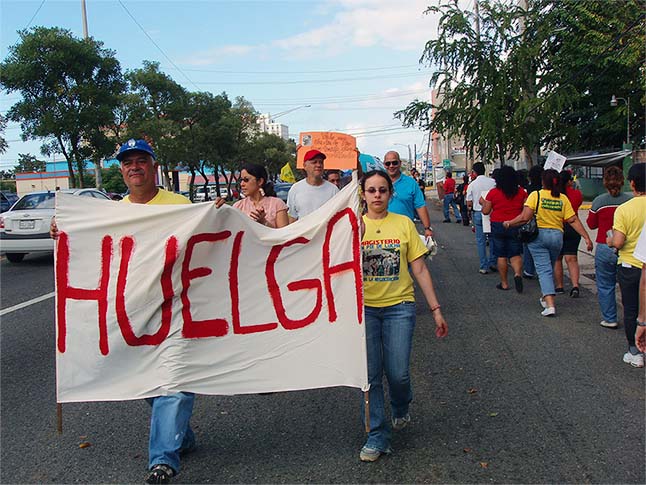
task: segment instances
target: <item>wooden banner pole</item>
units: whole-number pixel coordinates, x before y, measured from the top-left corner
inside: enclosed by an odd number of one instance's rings
[[[370,432],[370,418],[369,397],[369,391],[364,391],[365,419],[365,429],[366,433]]]
[[[62,434],[63,430],[62,425],[63,427],[63,420],[62,405],[61,403],[57,403],[56,409],[57,413],[57,432],[59,435]]]

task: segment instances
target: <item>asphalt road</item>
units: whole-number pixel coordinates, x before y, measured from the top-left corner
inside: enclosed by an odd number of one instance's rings
[[[394,435],[394,454],[371,464],[361,463],[357,455],[365,439],[360,420],[360,391],[342,388],[234,397],[198,396],[192,423],[198,436],[198,450],[184,459],[178,483],[646,483],[644,369],[634,369],[621,361],[626,344],[623,331],[600,328],[595,296],[585,288],[577,301],[561,295],[557,300],[558,318],[548,320],[540,316],[538,283],[530,280],[523,295],[495,290],[498,275],[478,275],[475,241],[469,229],[457,224],[441,224],[441,212],[431,202],[431,217],[442,249],[430,265],[449,328],[449,337],[442,342],[434,338],[432,319],[424,305],[419,305],[412,364],[414,392],[412,426]],[[56,434],[53,298],[1,316],[0,335],[0,483],[142,483],[145,474],[149,409],[144,401],[64,404],[64,434]],[[18,266],[0,260],[1,309],[53,291],[52,257],[28,257]]]

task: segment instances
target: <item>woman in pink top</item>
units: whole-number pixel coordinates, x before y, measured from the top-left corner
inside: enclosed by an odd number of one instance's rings
[[[245,164],[241,171],[241,190],[245,197],[233,204],[233,207],[240,210],[257,222],[271,228],[280,228],[288,225],[287,206],[281,199],[274,196],[273,186],[268,180],[267,170],[262,166],[255,164]]]
[[[563,259],[564,257],[572,284],[572,288],[569,295],[574,298],[579,298],[579,276],[580,272],[578,262],[578,248],[582,237],[568,224],[564,224],[563,245],[559,257],[554,266],[554,270],[555,288],[556,294],[564,294],[564,286]],[[569,200],[576,214],[583,201],[582,192],[575,188],[571,172],[564,169],[560,174],[560,190]]]

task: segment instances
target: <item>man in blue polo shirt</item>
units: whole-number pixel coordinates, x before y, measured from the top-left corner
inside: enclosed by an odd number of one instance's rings
[[[394,213],[404,215],[414,220],[416,214],[419,218],[424,226],[424,235],[428,237],[433,234],[430,224],[430,219],[426,205],[424,196],[417,182],[411,177],[406,175],[401,172],[401,160],[397,151],[390,151],[385,154],[383,164],[394,186],[394,191],[389,203],[388,210]]]

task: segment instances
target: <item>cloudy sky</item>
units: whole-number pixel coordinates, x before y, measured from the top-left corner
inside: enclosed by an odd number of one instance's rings
[[[426,150],[424,133],[414,129],[404,129],[392,114],[415,98],[429,99],[429,80],[433,70],[418,63],[426,42],[437,34],[437,19],[423,12],[437,0],[359,0],[223,1],[217,0],[189,1],[86,0],[89,34],[114,51],[124,70],[139,68],[144,60],[158,61],[163,71],[187,89],[194,91],[226,92],[229,97],[245,96],[259,112],[277,114],[292,110],[277,117],[278,121],[289,126],[290,135],[296,139],[300,131],[338,131],[355,135],[361,152],[381,156],[389,149],[398,149],[404,158],[417,145],[418,154]],[[80,38],[82,34],[81,0],[0,0],[0,58],[5,59],[9,48],[18,41],[17,31],[34,26],[56,26],[68,29]],[[0,169],[12,168],[20,153],[39,154],[40,142],[21,143],[19,126],[11,123],[4,136],[10,141],[8,152],[0,156]],[[0,112],[5,113],[18,98],[19,94],[2,92],[0,96]]]

